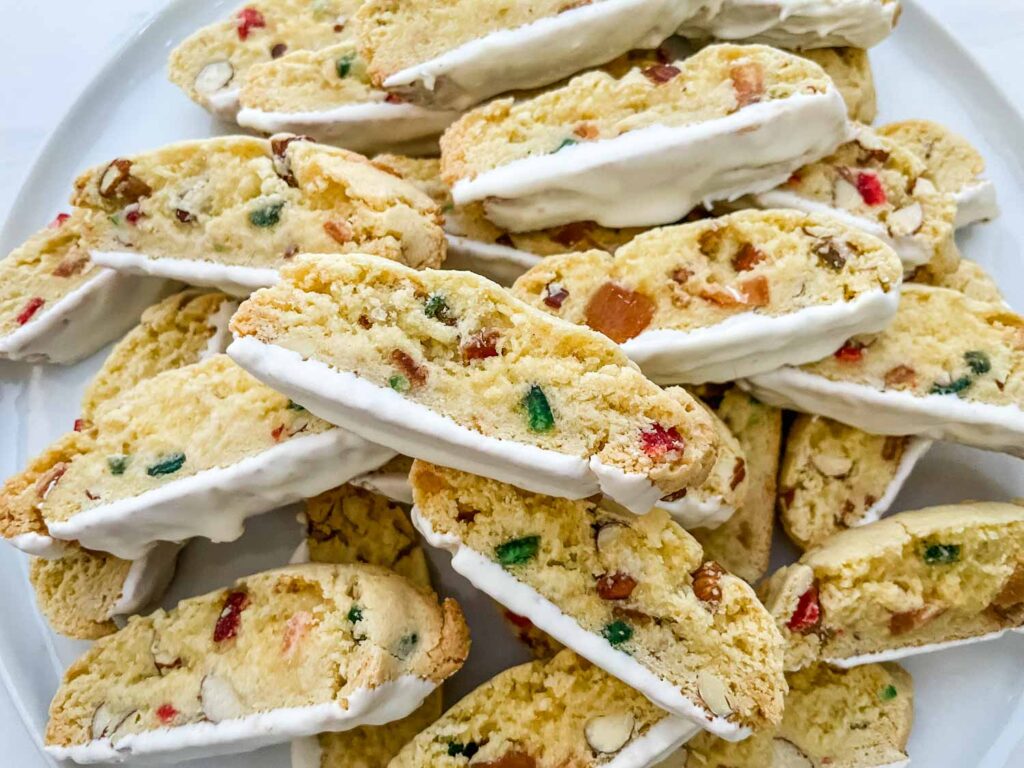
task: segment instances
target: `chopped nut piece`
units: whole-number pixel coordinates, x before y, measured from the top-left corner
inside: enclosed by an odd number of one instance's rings
[[[695,594],[702,602],[717,605],[722,598],[722,590],[719,582],[726,572],[717,562],[709,561],[701,565],[693,574],[693,590]]]
[[[903,365],[899,365],[887,371],[884,377],[885,386],[891,388],[903,388],[901,387],[913,388],[916,383],[916,373],[913,368]]]
[[[340,221],[328,221],[323,224],[324,229],[330,237],[340,244],[345,244],[349,242],[353,239],[353,231],[351,227],[347,222]]]
[[[891,213],[888,218],[888,228],[891,235],[895,237],[912,235],[920,230],[923,224],[923,211],[920,203],[915,202]]]
[[[585,140],[593,140],[599,137],[599,130],[597,126],[589,122],[584,122],[576,125],[573,130],[574,135]]]
[[[762,65],[757,62],[748,62],[730,67],[730,75],[736,95],[739,108],[761,101],[765,91],[764,72]]]
[[[826,476],[836,478],[842,478],[848,475],[853,466],[852,458],[820,453],[812,456],[811,462],[819,472]]]
[[[770,302],[770,288],[767,276],[761,275],[742,282],[738,285],[744,298],[744,304],[754,307],[760,307],[767,306]]]
[[[733,269],[737,271],[746,271],[751,269],[757,264],[763,261],[766,257],[764,253],[750,243],[744,243],[732,260]]]
[[[655,314],[656,305],[650,297],[613,282],[605,282],[591,297],[585,310],[585,323],[595,330],[604,334],[617,343],[621,343],[636,336],[648,327]]]
[[[45,500],[52,489],[66,472],[70,465],[68,462],[58,462],[39,478],[35,485],[35,492],[38,499]]]
[[[65,257],[54,269],[51,274],[56,277],[67,278],[81,273],[89,265],[90,261],[88,256],[84,254],[72,254]]]
[[[209,62],[200,71],[193,82],[197,92],[204,95],[209,95],[222,89],[230,83],[235,75],[233,67],[228,60]]]
[[[664,64],[656,64],[643,69],[642,74],[649,79],[652,83],[661,84],[668,82],[680,74],[681,70],[675,66]]]
[[[791,742],[780,737],[775,737],[772,742],[772,766],[778,766],[786,768],[815,768],[814,763],[800,750]]]
[[[237,718],[245,713],[234,687],[226,680],[213,674],[208,674],[201,680],[200,695],[200,701],[203,712],[207,720],[216,723],[226,720]]]
[[[146,182],[131,174],[132,161],[119,157],[110,163],[101,175],[98,184],[98,192],[104,198],[121,200],[127,203],[135,203],[141,198],[152,194],[152,189]]]
[[[892,614],[889,623],[890,634],[901,635],[922,627],[943,613],[945,609],[937,605],[927,604],[921,608],[915,610]]]
[[[707,707],[715,714],[719,716],[731,715],[732,709],[728,702],[726,684],[717,676],[707,671],[703,671],[698,674],[697,683],[698,692]]]
[[[737,458],[735,463],[730,481],[730,489],[734,490],[742,483],[746,476],[746,464],[744,460],[745,459]]]
[[[622,571],[609,574],[604,574],[597,579],[596,588],[599,597],[604,600],[615,601],[628,599],[638,584],[636,580]]]
[[[836,180],[834,191],[834,197],[835,205],[839,208],[847,210],[851,210],[859,207],[862,203],[862,198],[855,185],[844,178],[841,177]]]
[[[586,722],[584,730],[586,741],[595,752],[606,754],[611,754],[617,752],[630,740],[635,723],[635,719],[632,713],[626,712],[606,715],[592,718]]]

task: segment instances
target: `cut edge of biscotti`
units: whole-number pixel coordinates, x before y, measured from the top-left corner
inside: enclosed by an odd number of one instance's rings
[[[687,485],[701,483],[709,471],[715,448],[713,426],[704,411],[688,396],[670,396],[645,380],[613,343],[593,331],[554,318],[523,303],[498,286],[473,273],[429,270],[418,271],[369,255],[352,255],[341,264],[319,254],[300,257],[283,270],[283,283],[256,294],[242,306],[231,322],[235,338],[227,353],[250,373],[316,414],[408,456],[458,467],[544,493],[580,499],[601,491],[638,515],[648,512],[658,499]],[[443,288],[447,281],[468,283],[493,302],[499,310],[551,337],[579,339],[579,344],[633,378],[652,407],[687,417],[678,425],[649,424],[650,439],[659,445],[644,453],[643,472],[624,468],[602,458],[617,435],[611,434],[604,446],[584,457],[520,441],[492,437],[456,422],[453,418],[403,396],[400,392],[274,342],[286,329],[275,315],[276,296],[294,288],[301,293],[300,280],[345,279],[339,270],[354,270],[423,287],[426,297]],[[662,488],[650,477],[666,466],[647,462],[651,456],[671,462],[671,488]],[[484,358],[501,357],[496,349]],[[696,443],[694,456],[686,446]],[[371,278],[360,277],[362,285]]]
[[[363,725],[381,725],[403,717],[414,711],[437,686],[461,667],[469,651],[469,631],[460,607],[449,598],[440,603],[433,593],[422,591],[386,569],[374,566],[307,564],[281,568],[240,579],[232,587],[183,601],[174,610],[131,619],[124,629],[99,641],[68,670],[51,706],[44,747],[49,756],[85,763],[120,761],[130,757],[172,753],[178,759],[244,751],[326,731],[343,731]],[[116,730],[138,711],[127,714],[110,712],[101,701],[91,716],[83,713],[77,722],[58,719],[63,705],[73,701],[80,710],[87,704],[72,692],[76,681],[89,674],[91,664],[101,659],[106,646],[151,626],[154,620],[173,620],[181,607],[209,603],[223,594],[224,610],[215,618],[214,642],[231,642],[245,627],[241,618],[254,599],[265,601],[296,583],[319,589],[319,603],[325,614],[356,604],[353,598],[366,587],[362,582],[370,582],[371,590],[418,602],[432,615],[436,630],[430,638],[417,637],[417,647],[425,647],[424,638],[434,642],[418,653],[406,671],[388,670],[373,657],[390,651],[365,641],[352,643],[353,654],[367,654],[365,675],[372,679],[342,695],[339,687],[331,700],[300,706],[273,708],[246,714],[228,675],[207,672],[198,683],[201,721],[163,726],[152,703],[156,726],[115,738]],[[284,654],[305,640],[312,616],[307,616],[291,630],[292,638],[281,647]],[[188,675],[188,667],[172,664],[161,669],[153,655],[158,675],[174,675],[180,668]],[[344,614],[349,625],[362,620],[348,610]],[[76,741],[76,732],[84,730],[91,738]]]

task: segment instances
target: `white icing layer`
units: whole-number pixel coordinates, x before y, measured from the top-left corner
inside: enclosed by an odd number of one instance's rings
[[[107,269],[98,269],[93,277],[51,305],[46,305],[26,324],[7,336],[0,337],[0,358],[31,362],[72,363],[90,355],[135,325],[144,310],[171,292],[174,286],[163,280],[123,274]]]
[[[207,95],[206,100],[208,110],[220,119],[230,122],[234,122],[240,106],[240,98],[241,88],[234,88],[232,89],[223,89]]]
[[[597,479],[602,493],[630,511],[639,514],[645,514],[651,510],[660,499],[664,492],[659,488],[644,474],[627,472],[619,468],[604,464],[597,456],[591,456],[589,462],[590,470]]]
[[[677,523],[686,529],[699,528],[713,529],[719,527],[730,519],[737,509],[726,503],[722,496],[702,493],[700,488],[690,488],[685,496],[673,501],[659,500],[655,506],[668,512]]]
[[[933,439],[957,442],[1024,457],[1024,410],[1016,406],[970,402],[953,395],[933,395],[917,396],[901,391],[882,391],[866,385],[832,380],[795,368],[787,367],[740,381],[739,385],[766,404],[825,416],[873,434],[886,435],[916,435]]]
[[[32,556],[50,560],[58,559],[66,553],[67,542],[58,541],[47,535],[31,532],[27,532],[7,539],[8,543],[23,552]]]
[[[710,9],[683,24],[677,32],[684,37],[709,38],[758,42],[785,48],[815,48],[841,46],[868,48],[884,40],[891,32],[895,24],[899,5],[896,0],[725,0],[720,9]]]
[[[796,170],[829,154],[850,137],[844,100],[833,86],[823,94],[803,94],[752,104],[727,116],[682,126],[650,125],[613,138],[571,145],[555,153],[522,158],[456,182],[451,191],[457,206],[484,199],[488,219],[510,231],[534,230],[588,219],[610,227],[653,226],[679,220],[699,204],[734,199],[749,193],[764,192],[783,183]]]
[[[276,269],[223,264],[212,261],[156,257],[134,252],[91,251],[90,255],[95,262],[123,273],[139,275],[150,275],[177,280],[191,285],[213,287],[233,295],[245,297],[257,289],[274,285],[280,279]]]
[[[411,515],[413,523],[431,546],[451,551],[451,567],[466,578],[476,587],[515,613],[530,619],[533,624],[589,661],[630,686],[670,713],[694,723],[716,735],[731,741],[745,738],[750,730],[710,713],[694,701],[688,698],[675,686],[642,665],[629,655],[612,647],[604,638],[586,630],[573,618],[561,612],[559,608],[531,587],[516,579],[498,564],[467,546],[456,536],[436,533],[428,522],[414,506]]]
[[[350,484],[378,494],[398,503],[411,505],[413,501],[412,488],[407,474],[378,470],[356,477],[349,481]]]
[[[290,758],[291,768],[322,768],[321,764],[323,753],[318,736],[309,736],[299,739],[293,740],[290,749]]]
[[[932,261],[934,254],[932,250],[911,235],[893,237],[886,226],[876,219],[856,215],[842,209],[836,208],[789,191],[775,189],[754,195],[749,198],[758,208],[788,208],[810,213],[827,215],[849,226],[877,237],[895,250],[903,265],[905,271],[909,272]]]
[[[224,353],[232,338],[229,327],[230,319],[238,308],[238,302],[227,300],[223,300],[219,306],[216,312],[208,317],[208,325],[213,329],[213,333],[207,341],[206,347],[200,355],[200,361],[205,360],[215,355]]]
[[[418,708],[437,685],[409,674],[370,689],[358,689],[347,697],[347,708],[343,702],[331,702],[308,706],[278,709],[215,723],[208,721],[155,729],[126,735],[115,743],[106,738],[67,747],[45,745],[46,752],[57,760],[70,759],[78,763],[123,762],[130,759],[133,764],[150,764],[172,761],[176,764],[192,759],[250,751],[296,738],[331,731],[343,731],[366,725],[382,725],[406,717]]]
[[[422,143],[423,139],[434,139],[462,114],[457,111],[435,110],[412,104],[395,104],[378,101],[341,105],[320,111],[283,112],[269,111],[246,107],[239,111],[237,121],[239,125],[271,134],[285,132],[311,136],[319,141],[337,145],[367,155],[387,151],[407,151],[410,143]],[[436,152],[436,139],[433,143]]]
[[[118,616],[135,614],[155,600],[167,589],[174,574],[177,558],[184,545],[176,542],[161,542],[154,546],[141,557],[132,562],[122,588],[121,595],[112,608],[108,618]]]
[[[957,205],[955,224],[957,228],[965,227],[973,223],[988,221],[997,217],[1000,213],[995,186],[990,180],[982,180],[966,186],[954,194]]]
[[[669,716],[660,720],[649,728],[647,732],[638,738],[631,739],[625,747],[619,751],[611,761],[601,764],[601,768],[645,768],[675,752],[683,744],[702,730],[701,726],[685,719]]]
[[[337,371],[319,360],[306,360],[296,352],[249,337],[235,339],[228,349],[229,356],[254,376],[327,421],[345,426],[369,440],[385,445],[402,454],[512,484],[532,492],[572,499],[589,497],[613,481],[608,467],[602,466],[603,476],[599,478],[593,461],[523,443],[486,436],[459,424],[450,418],[346,371]],[[640,515],[649,511],[638,483],[630,481],[622,487],[630,498],[618,501]],[[641,507],[629,507],[638,500]]]
[[[599,0],[515,28],[495,31],[451,49],[432,59],[422,62],[390,75],[383,83],[385,88],[408,92],[419,102],[454,109],[465,109],[496,94],[553,83],[581,70],[604,63],[631,49],[656,47],[673,33],[684,21],[707,5],[717,6],[722,0]]]
[[[57,538],[78,541],[87,548],[111,553],[124,559],[134,560],[142,556],[156,541],[181,541],[199,536],[216,542],[233,541],[241,536],[245,518],[319,494],[384,463],[394,456],[393,452],[341,429],[332,429],[322,433],[295,437],[229,466],[210,469],[165,484],[136,496],[118,500],[82,511],[63,521],[47,521],[50,534]]]
[[[510,286],[518,277],[541,261],[541,256],[511,247],[493,243],[487,243],[452,234],[446,234],[448,246],[446,259],[441,268],[470,271],[484,276],[503,286]]]
[[[854,526],[860,526],[875,522],[880,519],[893,503],[917,463],[932,446],[932,441],[924,438],[915,437],[909,439],[900,460],[895,473],[882,496],[866,510],[863,516]]]
[[[878,289],[866,292],[851,301],[807,307],[788,314],[770,316],[753,311],[732,316],[717,324],[688,331],[661,329],[646,331],[622,344],[623,351],[640,366],[648,377],[660,384],[698,384],[708,382],[725,382],[773,370],[785,365],[798,365],[819,360],[833,353],[853,335],[883,331],[898,310],[899,294],[895,289],[885,292]]]
[[[1007,628],[974,637],[916,646],[905,646],[862,655],[844,658],[826,658],[825,661],[832,666],[847,669],[865,664],[892,661],[923,654],[976,643],[994,640],[1011,631],[1020,631],[1021,628]]]

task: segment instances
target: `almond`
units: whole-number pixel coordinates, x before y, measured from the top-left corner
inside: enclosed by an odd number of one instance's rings
[[[845,477],[851,471],[853,463],[851,459],[847,457],[827,454],[817,454],[812,457],[811,462],[820,473],[828,477],[839,478]]]
[[[844,178],[837,178],[834,189],[834,200],[836,207],[847,210],[855,209],[859,207],[864,203],[860,193],[855,185],[851,183]]]
[[[698,692],[705,704],[716,716],[727,716],[733,712],[728,702],[726,685],[719,677],[707,671],[703,671],[698,674],[697,683]]]
[[[772,768],[814,768],[812,761],[791,742],[777,736],[772,743]]]
[[[208,674],[202,679],[200,691],[200,701],[203,713],[208,720],[214,723],[237,718],[244,714],[244,710],[234,688],[228,681],[214,674]]]
[[[584,732],[587,743],[596,753],[611,754],[619,751],[631,738],[635,722],[634,716],[627,712],[606,715],[592,718],[586,722]]]
[[[920,230],[923,224],[923,209],[919,202],[915,202],[891,213],[888,218],[888,228],[891,235],[897,237],[912,235]]]
[[[194,81],[194,86],[197,92],[204,95],[208,95],[220,90],[229,84],[234,76],[233,66],[226,59],[207,63],[200,71]]]

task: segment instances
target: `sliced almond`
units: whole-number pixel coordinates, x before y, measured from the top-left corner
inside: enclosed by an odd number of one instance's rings
[[[624,531],[624,526],[617,523],[609,523],[602,526],[598,531],[596,537],[596,546],[599,551],[607,551],[614,547],[616,543]]]
[[[910,205],[899,209],[891,213],[888,218],[888,228],[891,234],[896,237],[911,235],[919,231],[923,223],[923,209],[919,202],[915,202]]]
[[[229,84],[235,75],[233,67],[228,60],[220,60],[206,64],[197,75],[194,82],[194,88],[201,94],[208,95],[220,90]]]
[[[772,763],[772,768],[814,768],[812,761],[799,749],[791,742],[782,738],[776,737],[772,743],[773,756]]]
[[[628,713],[615,713],[590,719],[585,725],[585,737],[589,745],[595,752],[607,754],[618,752],[631,738],[635,722],[634,715]]]
[[[200,693],[200,700],[203,712],[207,720],[215,723],[240,717],[244,714],[244,710],[236,692],[232,685],[226,680],[214,674],[208,674],[202,679]]]
[[[698,674],[697,685],[698,691],[705,704],[715,715],[726,716],[732,713],[732,709],[728,702],[726,685],[718,676],[706,671]]]
[[[834,188],[834,199],[836,207],[846,210],[852,210],[860,207],[863,203],[862,196],[855,186],[844,178],[838,178]]]
[[[107,703],[103,703],[95,709],[91,724],[91,734],[93,739],[109,738],[138,710],[132,710],[123,714],[114,712]]]
[[[920,176],[916,181],[913,188],[913,196],[936,194],[938,191],[934,183],[928,179]]]
[[[829,477],[838,478],[847,476],[852,468],[853,463],[851,459],[847,457],[828,454],[817,454],[811,457],[811,462],[820,473]]]

